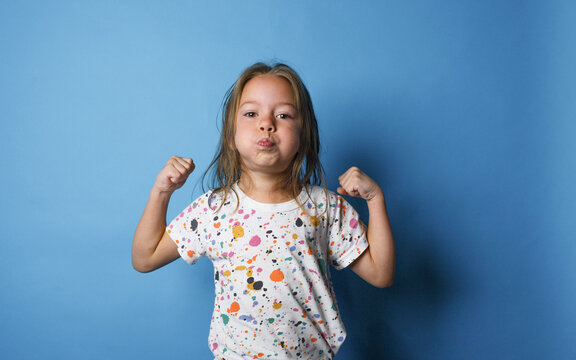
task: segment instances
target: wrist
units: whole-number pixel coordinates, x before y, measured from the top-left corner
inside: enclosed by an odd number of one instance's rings
[[[162,200],[168,200],[171,198],[173,191],[165,191],[161,190],[156,187],[153,187],[150,193],[150,198],[152,198]]]
[[[384,204],[385,202],[385,196],[382,190],[380,189],[378,189],[370,198],[366,200],[368,205],[368,206],[373,205],[380,204]]]

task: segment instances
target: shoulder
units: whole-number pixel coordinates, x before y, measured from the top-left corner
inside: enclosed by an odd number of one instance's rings
[[[306,201],[310,200],[317,204],[324,204],[327,206],[334,205],[339,203],[346,202],[344,198],[340,195],[332,191],[317,185],[310,185],[305,188],[306,196]]]
[[[331,222],[339,219],[349,221],[353,219],[351,224],[354,224],[358,222],[360,217],[358,211],[344,197],[337,193],[323,188],[319,186],[308,186],[311,202],[316,210],[324,216]],[[312,209],[311,205],[307,205],[308,209]]]
[[[208,191],[199,197],[192,205],[196,204],[198,206],[203,205],[205,211],[210,211],[214,212],[227,211],[225,212],[233,211],[236,209],[240,200],[239,194],[233,189],[212,189]]]
[[[317,185],[308,185],[304,192],[304,197],[301,202],[301,203],[306,209],[318,211],[318,214],[324,215],[329,217],[333,217],[344,208],[350,207],[349,206],[348,202],[340,195],[332,191]]]
[[[230,204],[231,200],[235,198],[234,194],[227,194],[223,191],[222,191],[212,189],[199,196],[189,204],[189,206],[183,210],[183,214],[187,213],[193,216],[197,216],[200,214],[208,213],[212,213],[216,212]],[[236,203],[234,200],[234,204]]]

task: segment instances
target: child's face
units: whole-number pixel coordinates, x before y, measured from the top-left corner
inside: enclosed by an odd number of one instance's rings
[[[281,77],[264,75],[253,78],[246,83],[242,92],[236,118],[235,144],[243,163],[243,171],[250,171],[263,172],[269,174],[280,174],[286,170],[298,151],[300,144],[300,116],[297,110],[294,95],[289,82]]]

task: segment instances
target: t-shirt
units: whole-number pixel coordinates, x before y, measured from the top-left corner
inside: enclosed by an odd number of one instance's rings
[[[340,317],[327,263],[339,270],[351,264],[368,246],[365,227],[350,204],[336,194],[317,186],[309,186],[303,189],[297,200],[274,204],[258,202],[245,195],[236,184],[226,198],[221,193],[207,192],[194,201],[167,226],[167,231],[175,242],[182,258],[192,265],[201,257],[208,256],[214,267],[215,301],[209,336],[209,346],[217,359],[333,359],[346,337],[345,327]]]

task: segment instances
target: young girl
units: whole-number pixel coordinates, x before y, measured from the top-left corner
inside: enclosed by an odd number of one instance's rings
[[[383,192],[374,181],[357,168],[352,167],[339,178],[340,186],[337,191],[340,195],[361,197],[368,203],[369,227],[365,227],[354,210],[341,196],[326,190],[323,170],[319,161],[319,139],[316,120],[309,93],[298,75],[288,66],[279,63],[273,66],[258,63],[245,70],[227,94],[224,106],[222,132],[218,151],[209,169],[213,168],[215,188],[197,199],[166,226],[167,207],[172,193],[183,185],[195,166],[191,159],[173,156],[158,175],[134,237],[132,257],[134,268],[141,272],[153,271],[181,257],[192,265],[202,256],[208,256],[214,265],[215,301],[208,344],[217,359],[333,359],[344,340],[347,333],[340,318],[327,264],[331,264],[338,270],[348,267],[366,281],[377,287],[386,287],[392,284],[395,260],[393,239],[388,220]]]

